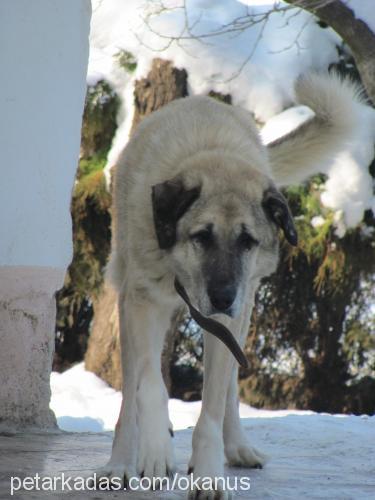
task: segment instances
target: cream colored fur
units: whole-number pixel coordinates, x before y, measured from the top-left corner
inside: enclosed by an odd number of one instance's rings
[[[296,87],[297,101],[312,107],[316,116],[295,132],[265,148],[261,143],[251,114],[241,109],[221,103],[207,97],[191,97],[175,101],[143,121],[126,147],[117,165],[114,183],[113,232],[112,253],[108,268],[108,278],[118,291],[124,384],[123,403],[118,423],[110,462],[98,473],[108,477],[119,476],[125,481],[136,474],[152,477],[173,474],[174,467],[167,406],[167,394],[161,377],[160,358],[165,333],[173,313],[183,303],[172,287],[175,276],[179,277],[195,305],[207,313],[209,305],[200,267],[201,249],[189,241],[189,235],[209,222],[215,226],[219,238],[235,237],[237,229],[245,224],[259,242],[248,254],[243,264],[242,276],[236,301],[234,318],[219,314],[219,319],[230,328],[240,344],[244,345],[248,330],[255,292],[261,278],[276,269],[278,248],[277,228],[266,215],[262,207],[264,193],[274,182],[280,185],[301,181],[337,151],[344,142],[349,140],[355,124],[357,102],[356,89],[335,77],[314,75],[299,80]],[[266,458],[247,442],[238,416],[237,369],[231,354],[216,338],[205,336],[205,372],[202,411],[193,436],[193,451],[190,463],[195,475],[213,477],[223,475],[225,457],[229,464],[247,467],[261,466]],[[187,189],[200,185],[201,195],[177,224],[177,244],[169,251],[159,249],[154,226],[151,198],[152,186],[177,177],[182,178]],[[230,498],[227,491],[206,492],[204,498]],[[203,498],[197,489],[190,493],[191,498]]]
[[[308,106],[315,112],[315,116],[296,130],[273,143],[268,144],[268,149],[270,164],[276,183],[280,186],[286,186],[292,184],[298,184],[312,174],[321,172],[325,169],[326,165],[345,145],[352,138],[353,132],[357,126],[363,100],[361,87],[349,80],[344,80],[336,75],[311,74],[298,80],[295,87],[296,103]]]

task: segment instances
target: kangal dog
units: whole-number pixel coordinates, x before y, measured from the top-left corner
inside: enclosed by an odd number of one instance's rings
[[[313,74],[299,79],[295,87],[296,102],[310,107],[316,114],[295,131],[266,146],[262,144],[251,114],[245,110],[219,102],[208,97],[189,97],[177,100],[144,119],[125,148],[118,162],[114,177],[113,236],[112,251],[107,275],[118,293],[124,393],[110,460],[98,473],[101,477],[118,478],[127,483],[131,477],[139,475],[151,478],[162,478],[174,474],[174,464],[170,422],[168,415],[168,395],[161,374],[161,355],[164,338],[174,312],[184,304],[182,297],[201,318],[224,325],[233,335],[235,344],[243,347],[248,332],[255,291],[261,278],[275,271],[278,258],[278,231],[282,230],[287,242],[297,245],[297,236],[289,208],[278,187],[300,182],[317,170],[317,165],[328,160],[349,140],[357,123],[358,91],[353,85],[334,76]],[[228,348],[211,334],[205,334],[203,399],[201,414],[193,433],[192,452],[189,467],[196,477],[213,479],[224,475],[224,464],[246,467],[262,467],[265,456],[250,445],[241,425],[238,408],[237,383],[238,366]],[[229,492],[214,486],[209,492],[196,488],[189,492],[191,498],[229,498]]]

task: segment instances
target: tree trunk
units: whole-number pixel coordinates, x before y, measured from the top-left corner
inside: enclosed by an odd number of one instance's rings
[[[134,95],[135,103],[135,110],[132,127],[132,133],[142,119],[142,118],[148,115],[152,112],[159,109],[168,103],[178,98],[187,96],[187,71],[174,68],[171,62],[158,59],[154,59],[151,69],[147,77],[137,81],[135,85]]]
[[[121,389],[122,383],[121,361],[120,350],[119,329],[117,301],[117,296],[114,290],[110,287],[105,286],[97,301],[93,304],[94,310],[94,318],[87,349],[85,356],[85,365],[86,369],[93,372],[117,390]]]
[[[121,389],[121,365],[118,316],[115,291],[105,286],[99,298],[94,305],[94,318],[85,359],[86,368],[99,376],[116,389]],[[143,117],[160,108],[176,98],[187,96],[187,71],[174,68],[169,61],[155,59],[147,77],[136,82],[134,91],[135,109],[132,132],[139,123]],[[171,320],[171,327],[166,336],[166,340],[162,357],[162,372],[168,391],[170,386],[169,365],[171,354],[173,350],[176,331],[176,323],[181,315],[177,314]]]

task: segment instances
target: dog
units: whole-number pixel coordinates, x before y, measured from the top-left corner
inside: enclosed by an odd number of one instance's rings
[[[333,75],[312,74],[298,79],[295,88],[296,102],[309,106],[316,113],[296,130],[267,145],[263,145],[251,114],[245,110],[219,102],[209,97],[192,96],[176,100],[144,119],[121,154],[114,173],[113,238],[107,277],[118,293],[118,302],[123,379],[123,398],[110,460],[99,472],[102,478],[120,477],[123,483],[138,475],[152,479],[174,475],[174,464],[168,406],[168,395],[161,374],[161,354],[165,335],[175,310],[184,303],[181,297],[202,317],[211,318],[231,331],[237,344],[243,348],[247,336],[255,293],[261,279],[276,270],[280,230],[290,245],[297,245],[297,236],[291,212],[279,187],[301,182],[331,158],[350,138],[356,126],[358,94],[355,86]],[[205,334],[202,410],[193,434],[189,471],[201,478],[224,477],[224,464],[245,467],[263,467],[266,457],[248,442],[239,418],[237,388],[238,365],[226,346],[211,334]],[[211,491],[191,490],[190,498],[229,498],[229,492],[213,487]]]

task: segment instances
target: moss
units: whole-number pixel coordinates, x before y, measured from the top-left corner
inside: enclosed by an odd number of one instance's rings
[[[96,154],[89,158],[80,158],[77,174],[77,181],[84,177],[90,174],[95,172],[102,171],[106,164],[106,155],[102,154]]]
[[[102,81],[93,87],[89,87],[86,100],[82,130],[81,153],[72,199],[71,208],[73,227],[73,259],[66,276],[64,286],[57,295],[56,350],[53,369],[60,370],[81,359],[85,351],[90,324],[93,315],[92,302],[99,294],[103,281],[103,272],[110,249],[110,214],[111,196],[107,189],[103,169],[106,163],[106,158],[116,127],[116,117],[119,99],[108,84]]]
[[[315,265],[318,269],[314,280],[315,286],[317,291],[321,290],[324,282],[333,292],[344,278],[344,271],[346,260],[341,241],[335,236],[334,218],[334,214],[328,209],[322,206],[320,202],[320,197],[321,187],[325,177],[321,175],[315,177],[308,183],[301,187],[291,187],[286,191],[286,195],[296,215],[295,221],[299,237],[299,243],[298,247],[290,248],[287,254],[290,260],[299,258],[302,252],[306,258],[308,265]],[[315,216],[321,216],[324,222],[318,226],[313,226],[311,222]],[[292,267],[293,262],[289,263]]]
[[[107,187],[103,171],[103,167],[100,168],[100,164],[95,163],[91,166],[89,162],[85,161],[85,166],[86,172],[78,180],[75,186],[73,194],[73,203],[75,207],[82,206],[82,207],[90,200],[96,203],[97,207],[103,209],[109,209],[111,197]]]
[[[74,242],[74,257],[68,273],[74,275],[73,284],[80,293],[93,296],[98,294],[103,281],[102,271],[108,256],[110,244],[110,214],[111,196],[107,188],[103,171],[100,167],[101,163],[95,157],[92,162],[85,160],[83,165],[85,174],[79,177],[75,186],[72,199],[72,207]]]
[[[86,159],[100,154],[104,156],[108,153],[117,125],[116,119],[120,101],[117,95],[108,82],[101,80],[96,85],[88,87],[86,97],[83,119],[81,142],[81,156]]]
[[[115,56],[119,64],[125,71],[129,73],[133,73],[135,70],[137,66],[137,62],[134,55],[133,54],[129,52],[124,50],[120,50]]]

